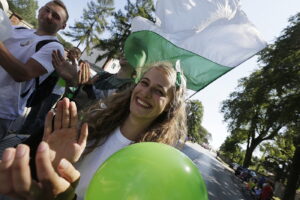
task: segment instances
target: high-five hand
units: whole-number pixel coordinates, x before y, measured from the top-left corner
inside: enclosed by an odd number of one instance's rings
[[[48,143],[52,151],[52,155],[54,159],[53,163],[56,167],[57,165],[63,157],[73,163],[77,161],[80,157],[85,147],[88,134],[88,126],[86,123],[79,127],[78,122],[77,108],[74,102],[70,102],[67,98],[62,99],[64,100],[59,101],[57,105],[55,117],[54,118],[54,113],[50,111],[47,116],[45,122],[44,132],[44,136],[43,140]],[[80,128],[80,134],[78,129]]]

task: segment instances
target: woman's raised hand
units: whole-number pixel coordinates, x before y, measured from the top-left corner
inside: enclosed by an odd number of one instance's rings
[[[44,134],[43,141],[46,141],[48,143],[52,153],[54,167],[57,166],[61,159],[64,158],[73,163],[77,161],[80,157],[82,153],[85,148],[88,134],[88,126],[86,123],[79,127],[78,117],[77,110],[76,106],[74,102],[70,102],[68,98],[64,98],[64,99],[58,102],[57,105],[55,117],[53,112],[51,110],[48,114],[45,121]],[[80,131],[77,130],[80,128]]]
[[[42,199],[47,200],[51,200],[60,197],[60,199],[71,200],[75,196],[73,184],[79,180],[80,174],[68,161],[64,159],[60,161],[56,170],[59,173],[56,173],[51,161],[49,147],[47,143],[41,141],[36,154],[36,167],[37,169],[38,181],[34,181],[31,176],[29,162],[29,147],[21,143],[17,148],[8,148],[4,151],[0,165],[0,193],[9,196],[20,199],[33,200],[38,200]]]

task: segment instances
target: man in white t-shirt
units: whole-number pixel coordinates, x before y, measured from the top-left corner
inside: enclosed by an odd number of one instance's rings
[[[28,98],[34,89],[35,79],[36,77],[40,77],[40,83],[50,74],[54,71],[52,64],[52,59],[51,55],[54,50],[58,50],[63,54],[64,50],[63,46],[57,42],[50,42],[43,46],[40,50],[36,52],[36,45],[43,40],[57,40],[56,33],[60,30],[65,28],[68,17],[68,13],[64,4],[59,0],[52,0],[46,4],[39,10],[38,19],[38,26],[37,30],[22,29],[14,28],[12,36],[3,42],[0,42],[0,121],[0,139],[5,136],[10,125],[17,117],[23,113]],[[28,91],[25,97],[20,96],[26,91]]]
[[[52,93],[41,102],[38,104],[33,106],[30,111],[20,131],[18,132],[21,134],[30,134],[34,132],[35,130],[39,130],[43,127],[45,119],[46,116],[49,111],[54,105],[62,96],[64,94],[66,85],[66,81],[61,78],[58,82],[53,89]],[[78,60],[81,56],[81,52],[79,48],[75,47],[74,47],[69,50],[67,56],[69,64],[77,68],[79,68],[78,64]],[[65,68],[67,64],[64,64],[63,68]],[[72,78],[73,79],[77,79],[77,76]]]

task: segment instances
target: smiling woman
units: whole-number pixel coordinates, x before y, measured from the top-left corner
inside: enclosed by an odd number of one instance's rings
[[[82,159],[75,165],[82,175],[78,186],[76,190],[80,200],[83,199],[85,191],[93,175],[99,166],[112,154],[122,148],[133,143],[147,141],[163,143],[175,146],[180,138],[186,134],[186,118],[184,98],[185,90],[185,79],[181,76],[181,84],[177,86],[175,85],[177,73],[171,64],[166,62],[152,64],[145,73],[139,83],[125,91],[116,94],[105,100],[94,105],[87,110],[83,116],[83,121],[89,123],[89,136],[87,148]]]

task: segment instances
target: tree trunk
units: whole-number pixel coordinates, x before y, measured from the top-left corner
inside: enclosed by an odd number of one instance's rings
[[[257,140],[252,140],[252,142],[249,147],[247,147],[245,156],[243,164],[244,167],[248,168],[250,166],[251,162],[251,160],[253,152],[257,146],[260,142],[256,141]]]
[[[294,200],[298,184],[300,176],[300,155],[300,145],[298,142],[298,144],[293,157],[291,168],[288,178],[287,185],[284,193],[283,200]]]

